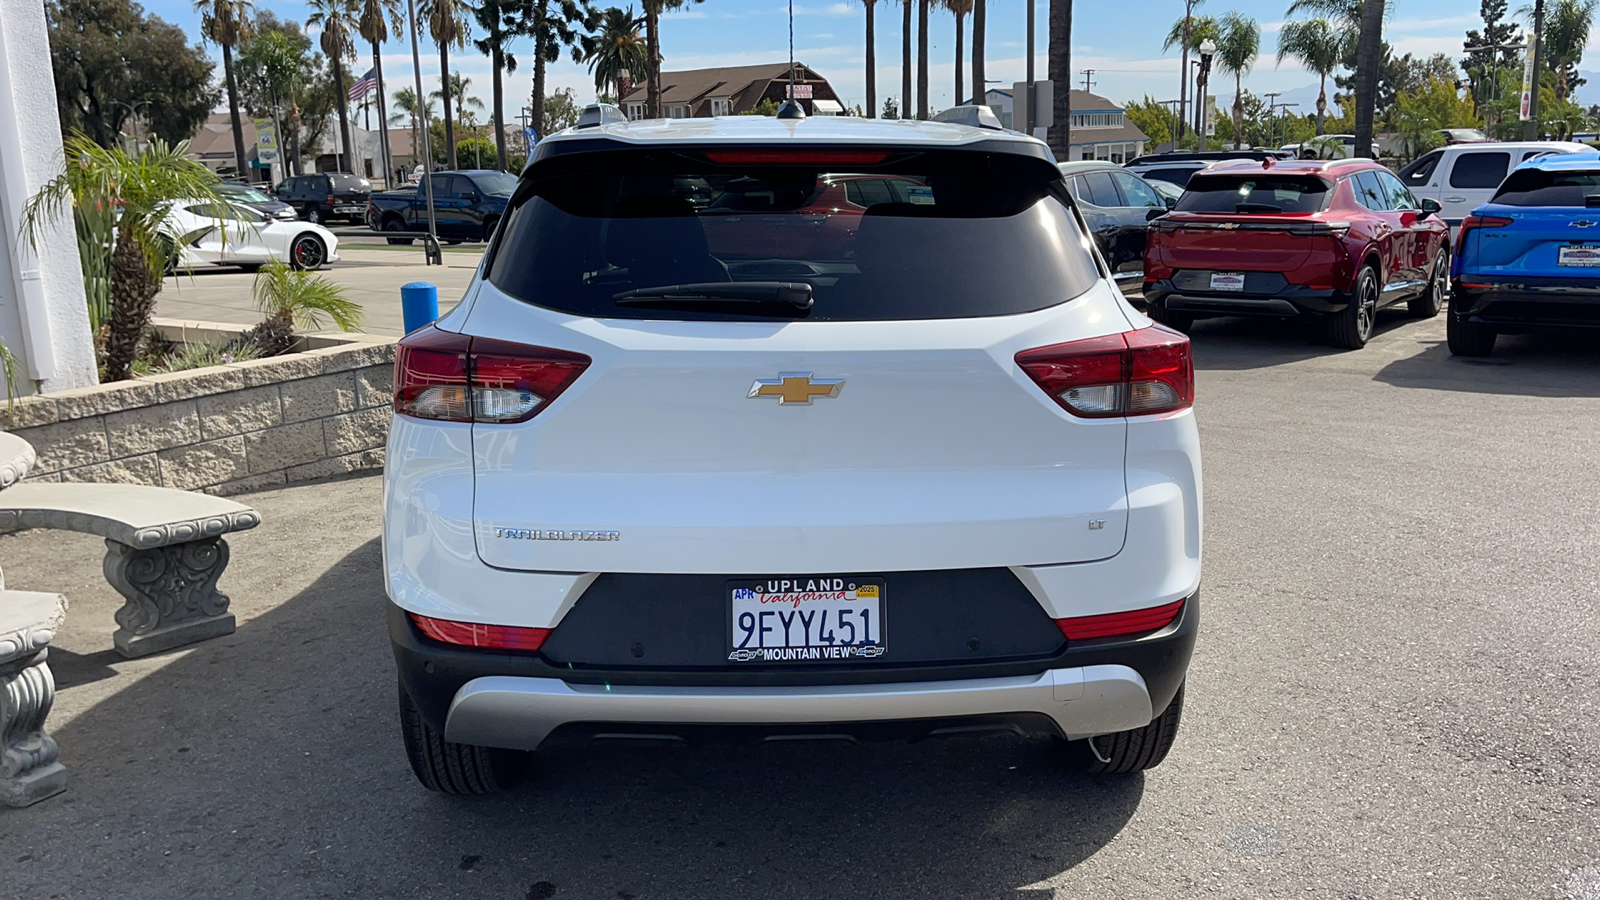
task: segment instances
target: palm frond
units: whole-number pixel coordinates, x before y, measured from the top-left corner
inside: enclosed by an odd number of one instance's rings
[[[259,269],[252,291],[258,310],[267,317],[285,317],[291,319],[299,331],[319,331],[327,320],[344,332],[358,330],[364,322],[364,311],[358,303],[348,298],[340,285],[312,272],[293,269],[283,262],[273,262]]]

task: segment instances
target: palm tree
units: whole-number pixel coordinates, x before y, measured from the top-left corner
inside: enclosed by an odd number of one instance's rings
[[[484,34],[483,38],[473,42],[477,50],[490,56],[492,73],[492,100],[497,166],[502,172],[508,168],[504,124],[503,78],[505,73],[515,73],[517,64],[516,58],[507,50],[515,33],[506,27],[507,18],[514,18],[519,3],[514,0],[481,0],[472,12]]]
[[[470,6],[463,0],[421,0],[418,12],[419,20],[426,23],[429,34],[439,48],[441,64],[441,84],[450,84],[449,51],[451,47],[464,48],[470,35],[470,27],[467,17]],[[443,117],[448,168],[457,169],[457,160],[454,136],[454,126],[450,94],[446,92],[440,95],[443,99]]]
[[[963,18],[973,10],[973,0],[941,0],[942,4],[953,14],[955,21],[954,66],[954,80],[955,86],[954,105],[961,105],[963,98],[965,77],[963,68],[964,60],[964,45]]]
[[[1377,91],[1378,71],[1384,46],[1382,30],[1385,16],[1385,0],[1360,0],[1361,6],[1356,58],[1355,123],[1355,147],[1352,153],[1357,156],[1370,156],[1374,130],[1373,125]]]
[[[1218,41],[1217,64],[1222,73],[1233,73],[1236,81],[1236,93],[1233,105],[1234,150],[1241,148],[1243,125],[1242,77],[1252,69],[1259,50],[1260,28],[1256,21],[1235,11],[1229,11],[1221,21],[1222,39]]]
[[[917,119],[926,120],[929,116],[929,102],[928,98],[929,88],[928,52],[929,44],[928,31],[930,4],[931,0],[917,0],[917,54]]]
[[[972,58],[973,103],[984,104],[986,97],[985,66],[986,0],[974,0],[973,8],[971,60]],[[1028,52],[1032,53],[1032,48],[1028,48]]]
[[[285,332],[320,330],[327,321],[346,332],[360,329],[363,322],[363,309],[359,303],[349,298],[341,285],[309,270],[297,270],[282,261],[274,261],[262,267],[257,273],[252,291],[258,310],[270,320],[274,320]]]
[[[356,32],[359,13],[355,0],[307,0],[307,7],[312,11],[305,23],[307,28],[321,26],[320,47],[331,61],[334,75],[341,146],[338,165],[339,171],[351,172],[350,157],[351,142],[348,115],[348,95],[344,75],[344,59],[355,57],[353,38]]]
[[[517,11],[519,33],[534,36],[533,68],[530,124],[537,134],[543,135],[559,129],[550,128],[545,109],[547,94],[546,66],[559,60],[562,48],[572,48],[575,62],[579,61],[582,30],[597,13],[592,8],[590,0],[526,0]]]
[[[404,17],[402,13],[400,0],[359,0],[358,34],[371,44],[377,95],[383,163],[386,184],[392,176],[384,75],[381,64],[380,46],[392,37],[400,38],[403,34]]]
[[[1600,0],[1556,0],[1545,12],[1540,42],[1546,62],[1556,75],[1556,98],[1565,100],[1570,92],[1571,75],[1584,54]],[[1532,12],[1524,9],[1524,15]]]
[[[877,114],[876,83],[875,72],[876,65],[875,54],[875,18],[874,13],[877,0],[863,0],[866,12],[865,57],[866,118],[875,118]]]
[[[204,36],[220,46],[223,56],[225,78],[234,142],[237,175],[245,174],[245,152],[236,78],[234,70],[232,50],[249,37],[251,16],[255,10],[250,0],[195,0],[195,9],[201,13],[201,30]]]
[[[1319,95],[1317,100],[1315,133],[1320,136],[1323,132],[1327,105],[1326,80],[1338,68],[1344,55],[1343,39],[1327,19],[1317,18],[1312,20],[1286,22],[1280,31],[1277,58],[1279,66],[1287,58],[1295,58],[1305,69],[1319,76]]]
[[[597,93],[610,93],[620,96],[620,84],[624,78],[648,71],[646,44],[639,33],[645,22],[644,17],[635,15],[632,6],[625,10],[613,7],[605,10],[595,19],[590,34],[582,39],[581,55],[593,74]]]
[[[1190,52],[1198,53],[1200,46],[1208,39],[1219,43],[1221,30],[1219,21],[1213,17],[1189,15],[1174,22],[1165,38],[1163,49],[1167,50],[1176,45],[1183,46],[1182,62],[1184,79],[1181,99],[1189,97],[1188,58]],[[1180,139],[1185,126],[1192,126],[1195,119],[1199,119],[1204,98],[1198,95],[1199,85],[1196,83],[1193,104],[1194,115],[1185,119],[1183,113],[1186,103],[1180,103]]]
[[[422,144],[420,133],[421,119],[434,117],[435,108],[432,98],[424,98],[420,104],[414,89],[407,87],[395,93],[393,97],[397,112],[390,117],[389,124],[397,125],[405,123],[408,118],[412,132],[412,156],[420,161]]]
[[[140,152],[130,154],[120,147],[103,148],[79,132],[66,140],[64,158],[73,162],[48,182],[24,205],[23,230],[34,241],[42,225],[72,209],[89,211],[119,209],[109,262],[111,313],[106,333],[105,381],[129,379],[139,346],[147,332],[163,273],[174,262],[176,243],[187,236],[171,234],[166,225],[170,203],[181,198],[223,203],[216,191],[217,178],[207,167],[188,158],[188,142],[170,145],[156,137]]]
[[[1185,0],[1185,15],[1169,34],[1163,49],[1168,50],[1175,44],[1181,47],[1180,70],[1179,118],[1178,138],[1182,140],[1186,119],[1189,83],[1189,68],[1188,55],[1190,50],[1198,46],[1200,42],[1191,40],[1191,31],[1194,18],[1193,13],[1195,7],[1202,4],[1205,0]],[[1199,97],[1195,104],[1199,105]]]
[[[898,0],[902,7],[902,55],[901,78],[901,97],[898,105],[900,117],[911,118],[913,107],[912,79],[913,65],[912,47],[913,31],[912,9],[916,0]]]
[[[1063,88],[1052,93],[1052,122],[1047,131],[1048,144],[1062,161],[1071,159],[1071,120],[1070,85],[1072,72],[1071,65],[1071,40],[1073,0],[1051,0],[1048,10],[1048,28],[1047,71],[1049,79]],[[1034,52],[1030,46],[1026,52]]]
[[[704,0],[642,0],[645,14],[645,24],[647,48],[646,65],[646,118],[659,118],[663,115],[659,107],[661,90],[660,78],[662,58],[659,31],[659,20],[664,12],[681,8],[691,3],[700,3]]]

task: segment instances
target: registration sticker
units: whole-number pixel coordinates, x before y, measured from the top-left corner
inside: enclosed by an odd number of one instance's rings
[[[1243,291],[1245,287],[1245,275],[1238,273],[1213,273],[1210,278],[1210,288],[1215,291]]]
[[[1560,247],[1558,255],[1558,265],[1565,267],[1600,267],[1600,244],[1571,244]]]
[[[887,653],[884,624],[884,581],[878,578],[824,576],[777,578],[729,582],[729,650],[727,658],[730,662],[768,662],[845,661],[875,659]]]

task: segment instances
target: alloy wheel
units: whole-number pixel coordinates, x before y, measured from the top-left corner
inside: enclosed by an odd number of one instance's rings
[[[323,263],[324,252],[320,241],[313,236],[303,236],[297,239],[290,250],[296,267],[303,269],[315,269]]]

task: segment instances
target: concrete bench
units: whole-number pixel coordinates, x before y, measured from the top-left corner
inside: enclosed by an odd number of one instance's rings
[[[65,790],[66,772],[59,763],[56,742],[45,732],[45,721],[53,704],[55,685],[46,661],[48,645],[65,618],[66,602],[60,594],[0,590],[0,801],[11,806],[26,806]]]
[[[260,514],[243,504],[208,495],[155,487],[117,484],[25,483],[4,487],[5,465],[0,466],[0,534],[42,528],[94,534],[105,538],[108,550],[102,566],[107,580],[127,601],[114,617],[120,628],[112,635],[115,648],[126,657],[137,657],[234,632],[235,618],[228,610],[229,598],[216,587],[230,557],[224,534],[256,527]],[[0,460],[7,457],[8,442],[0,442]]]

